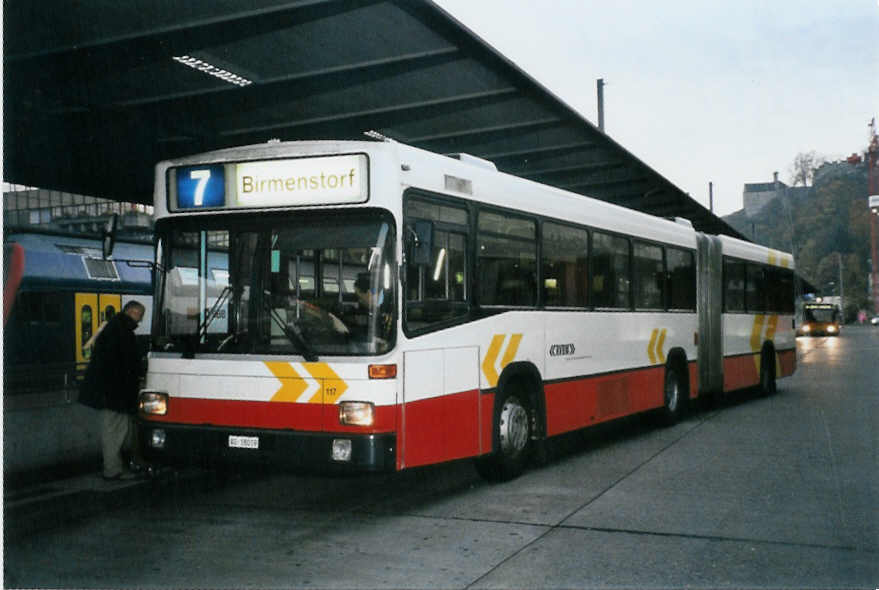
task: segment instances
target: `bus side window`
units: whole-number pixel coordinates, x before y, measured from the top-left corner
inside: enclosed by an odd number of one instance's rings
[[[469,214],[464,208],[426,198],[411,197],[406,200],[405,224],[409,242],[406,266],[405,321],[407,330],[418,330],[429,329],[432,325],[454,320],[469,313],[470,289],[468,281],[467,250],[469,227]],[[426,243],[431,251],[415,257],[414,237],[416,225],[423,232],[424,228],[432,227],[433,231]]]
[[[763,266],[748,262],[746,269],[746,278],[745,307],[747,312],[763,312],[767,311],[766,293],[766,285]]]
[[[723,308],[725,312],[745,312],[745,263],[742,261],[735,261],[731,259],[725,259],[723,265],[723,282],[724,286],[723,293],[724,304]]]
[[[631,276],[629,246],[629,240],[623,237],[606,234],[594,231],[591,258],[593,272],[592,291],[592,305],[596,308],[623,309],[631,309],[630,296]]]
[[[547,222],[543,224],[542,241],[542,277],[541,284],[544,306],[549,307],[586,307],[588,303],[588,230]]]
[[[664,259],[662,247],[635,241],[634,246],[635,295],[635,308],[643,310],[660,310],[665,308],[665,292],[666,288]]]
[[[692,252],[669,247],[667,251],[667,267],[668,279],[667,283],[668,293],[668,308],[674,310],[696,310],[696,281],[695,258]]]
[[[478,243],[479,303],[483,305],[532,306],[537,305],[537,257],[536,224],[533,220],[503,215],[499,213],[482,211],[479,215],[478,228]]]

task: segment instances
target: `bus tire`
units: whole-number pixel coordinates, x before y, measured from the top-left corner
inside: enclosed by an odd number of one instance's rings
[[[769,396],[775,394],[777,390],[776,381],[774,353],[770,347],[764,349],[761,359],[760,372],[760,379],[759,388],[762,396]]]
[[[682,415],[686,396],[683,378],[673,366],[666,367],[663,391],[663,405],[659,414],[661,423],[666,426],[671,426],[678,422]]]
[[[526,467],[532,446],[531,435],[531,420],[528,408],[523,401],[523,396],[514,390],[501,394],[501,399],[497,402],[493,424],[493,437],[495,448],[491,455],[476,459],[476,471],[484,478],[490,481],[508,481],[520,475]]]

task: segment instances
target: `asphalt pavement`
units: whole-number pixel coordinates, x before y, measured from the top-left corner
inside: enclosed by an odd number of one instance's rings
[[[239,587],[421,588],[768,587],[879,588],[879,440],[879,362],[879,329],[848,327],[840,338],[798,339],[799,369],[792,378],[779,381],[779,393],[766,399],[750,392],[737,395],[714,407],[698,410],[670,429],[638,417],[554,441],[548,465],[535,467],[513,482],[491,485],[480,480],[468,461],[386,475],[335,477],[295,474],[247,474],[223,483],[196,471],[136,482],[104,482],[97,474],[46,484],[29,495],[6,499],[5,585],[19,587]]]

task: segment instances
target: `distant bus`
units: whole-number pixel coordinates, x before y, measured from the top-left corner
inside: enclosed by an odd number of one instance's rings
[[[787,254],[728,237],[699,233],[688,223],[661,219],[498,172],[492,163],[470,156],[446,157],[396,142],[279,142],[225,150],[160,163],[156,168],[155,207],[158,260],[147,387],[141,394],[139,427],[145,455],[156,462],[230,461],[367,470],[395,470],[473,457],[482,476],[502,480],[516,476],[546,438],[640,412],[656,412],[667,424],[678,420],[689,401],[699,396],[755,386],[772,394],[777,379],[795,372],[793,259]]]
[[[840,313],[839,308],[836,304],[828,303],[804,303],[802,307],[802,317],[798,325],[796,332],[798,336],[839,336],[840,330],[839,321]]]

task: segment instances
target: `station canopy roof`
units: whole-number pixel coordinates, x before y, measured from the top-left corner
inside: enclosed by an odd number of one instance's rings
[[[659,216],[688,218],[699,231],[743,236],[631,153],[429,0],[132,0],[120,2],[104,0],[15,0],[4,3],[4,181],[145,204],[152,202],[153,165],[161,160],[220,148],[282,139],[363,139],[363,131],[374,130],[392,139],[440,153],[466,152],[495,162],[499,170]]]

